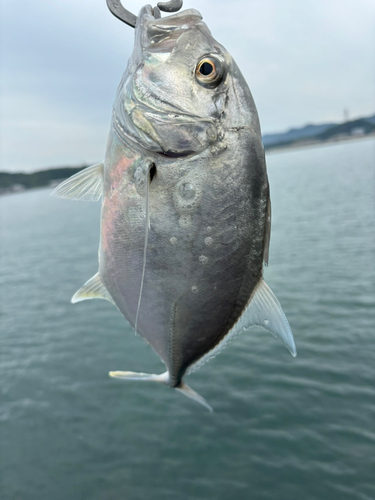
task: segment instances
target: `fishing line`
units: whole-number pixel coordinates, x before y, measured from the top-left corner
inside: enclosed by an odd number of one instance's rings
[[[153,172],[152,177],[155,175],[156,168],[154,164],[150,164],[147,171],[146,190],[146,212],[145,231],[144,246],[143,261],[143,265],[141,283],[135,322],[135,327],[134,327],[136,334],[137,332],[138,319],[142,298],[143,288],[145,275],[148,238],[150,226],[149,201],[149,189],[152,178],[151,177],[151,171]]]

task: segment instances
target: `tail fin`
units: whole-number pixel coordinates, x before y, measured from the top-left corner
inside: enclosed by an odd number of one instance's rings
[[[202,405],[211,412],[213,412],[213,408],[209,405],[207,401],[195,391],[182,381],[181,380],[180,386],[174,388],[189,398],[194,400]]]
[[[153,381],[163,383],[167,385],[169,384],[169,372],[167,371],[159,375],[153,374],[140,373],[128,371],[113,371],[109,372],[110,377],[116,378],[130,380]],[[189,398],[194,400],[202,405],[206,408],[211,412],[213,412],[212,407],[208,404],[206,400],[182,381],[178,387],[174,388]]]
[[[128,371],[112,371],[108,373],[111,377],[116,378],[131,380],[135,380],[152,381],[159,382],[167,384],[169,383],[169,374],[167,370],[164,374],[155,375],[157,374],[152,374],[140,373]]]

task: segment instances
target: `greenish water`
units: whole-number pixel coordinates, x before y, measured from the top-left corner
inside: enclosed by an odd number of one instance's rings
[[[234,340],[220,355],[188,378],[188,383],[208,400],[215,410],[213,414],[163,385],[115,381],[107,376],[110,370],[130,370],[160,373],[163,367],[152,349],[133,333],[122,316],[109,302],[93,300],[71,306],[70,297],[97,269],[97,251],[99,232],[99,204],[72,202],[49,198],[47,189],[0,197],[1,231],[1,403],[0,498],[4,500],[169,500],[202,499],[343,500],[373,500],[375,496],[375,240],[375,140],[288,152],[268,156],[273,212],[270,264],[265,278],[279,299],[295,334],[298,355],[295,360],[271,334],[253,328]]]

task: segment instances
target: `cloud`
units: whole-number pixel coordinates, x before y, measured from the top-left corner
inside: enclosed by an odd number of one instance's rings
[[[1,170],[34,170],[41,167],[101,160],[103,156],[115,92],[132,49],[134,31],[111,15],[104,0],[57,0],[51,3],[41,0],[2,3],[2,54],[1,78],[2,82],[2,155]],[[213,34],[234,56],[251,88],[258,108],[263,131],[272,132],[311,122],[341,120],[344,108],[348,108],[352,117],[375,112],[374,40],[375,3],[371,0],[344,1],[330,0],[279,1],[275,0],[240,0],[232,2],[217,0],[186,1],[183,8],[196,8],[201,11]],[[123,0],[127,8],[136,14],[145,2],[137,0]]]

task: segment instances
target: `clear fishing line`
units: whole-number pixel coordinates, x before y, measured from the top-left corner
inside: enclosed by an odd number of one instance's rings
[[[145,233],[144,246],[143,261],[143,265],[141,283],[139,296],[136,316],[135,323],[135,327],[134,327],[136,334],[137,332],[138,319],[142,298],[143,288],[145,275],[148,238],[150,226],[149,201],[149,189],[151,180],[150,175],[150,171],[153,166],[154,165],[150,165],[147,170],[146,191],[146,210]]]

